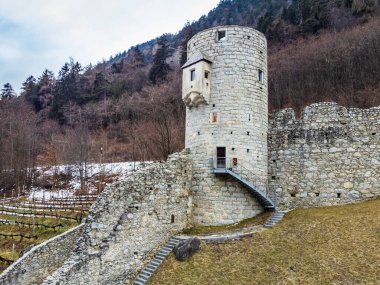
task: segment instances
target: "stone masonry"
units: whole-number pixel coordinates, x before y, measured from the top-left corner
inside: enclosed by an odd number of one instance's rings
[[[191,202],[188,189],[191,176],[191,165],[185,154],[177,154],[170,157],[167,163],[155,163],[135,172],[125,181],[108,188],[103,192],[91,209],[89,217],[85,225],[84,233],[78,242],[76,249],[62,267],[45,280],[43,284],[65,284],[69,285],[84,284],[110,284],[114,285],[125,284],[143,264],[143,262],[157,247],[174,234],[186,227],[191,213]]]
[[[319,103],[307,107],[298,121],[295,117],[295,112],[291,109],[282,110],[270,117],[270,131],[268,136],[269,158],[269,188],[277,193],[278,208],[289,209],[297,207],[306,207],[323,206],[343,204],[380,196],[380,107],[365,109],[348,109],[333,103]]]
[[[217,147],[225,147],[225,156],[228,164],[232,164],[235,159],[238,167],[244,167],[246,178],[265,192],[267,180],[267,130],[268,126],[267,99],[267,42],[263,34],[251,28],[236,26],[223,26],[205,30],[194,36],[188,43],[188,60],[183,69],[183,97],[187,106],[186,113],[186,145],[194,162],[193,169],[193,182],[192,189],[194,205],[193,211],[195,224],[207,225],[228,224],[252,217],[260,213],[263,209],[244,187],[229,179],[217,177],[212,173],[212,166],[217,156]]]

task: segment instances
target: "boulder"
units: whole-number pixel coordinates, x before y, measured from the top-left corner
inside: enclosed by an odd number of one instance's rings
[[[174,248],[174,252],[177,260],[181,261],[185,261],[195,254],[196,252],[200,250],[200,239],[196,237],[193,237],[186,240],[179,242],[178,245]]]

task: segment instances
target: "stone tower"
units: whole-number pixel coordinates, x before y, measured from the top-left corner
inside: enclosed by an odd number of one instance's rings
[[[230,169],[260,189],[263,194],[267,190],[267,139],[268,117],[267,58],[267,41],[263,34],[251,28],[238,26],[221,26],[202,31],[189,40],[187,48],[188,60],[183,66],[183,100],[186,105],[186,140],[185,144],[194,162],[193,170],[194,178],[192,187],[194,208],[193,213],[194,224],[211,225],[233,223],[256,215],[264,210],[263,204],[233,178],[228,175],[217,175],[215,170],[222,169]]]

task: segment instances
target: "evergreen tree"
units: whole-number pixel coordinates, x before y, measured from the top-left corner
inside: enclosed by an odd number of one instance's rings
[[[10,83],[6,83],[6,85],[5,83],[2,90],[1,88],[1,98],[4,99],[10,99],[12,98],[16,95],[13,88]]]
[[[167,57],[168,59],[169,53],[168,44],[168,40],[166,35],[164,35],[159,38],[157,44],[159,47],[156,52],[153,59],[153,64],[149,72],[149,79],[152,84],[156,84],[166,80],[168,74],[171,69],[169,65],[166,62]]]
[[[25,96],[26,101],[32,105],[34,107],[35,111],[37,111],[41,110],[41,104],[38,97],[38,87],[36,81],[36,80],[33,76],[29,76],[23,84],[22,83],[22,91],[23,89],[22,96]]]
[[[58,78],[56,82],[55,87],[53,91],[53,100],[52,107],[50,111],[50,117],[58,120],[60,124],[64,124],[66,121],[64,114],[64,105],[70,102],[79,102],[83,101],[81,89],[81,75],[82,67],[78,62],[74,62],[71,58],[69,63],[65,63],[59,72]]]

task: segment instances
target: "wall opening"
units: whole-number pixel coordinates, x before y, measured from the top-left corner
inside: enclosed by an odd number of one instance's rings
[[[258,72],[258,80],[261,82],[265,81],[264,80],[264,72],[263,71],[259,69]]]
[[[196,76],[195,71],[195,69],[191,69],[193,70],[190,70],[190,81],[194,81],[195,79],[195,74]]]
[[[320,193],[318,192],[316,192],[315,195],[317,197],[319,197]]]
[[[175,217],[173,213],[171,216],[171,223],[173,224],[175,221]]]
[[[218,31],[217,34],[217,40],[220,41],[224,39],[225,39],[226,35],[226,31],[225,31],[221,30],[223,31]]]
[[[341,198],[341,193],[337,193],[337,198]]]
[[[216,112],[212,112],[211,115],[211,122],[213,123],[217,123],[218,119],[218,113]]]
[[[205,71],[205,72],[204,76],[206,80],[207,78],[208,80],[210,72],[209,71]]]

